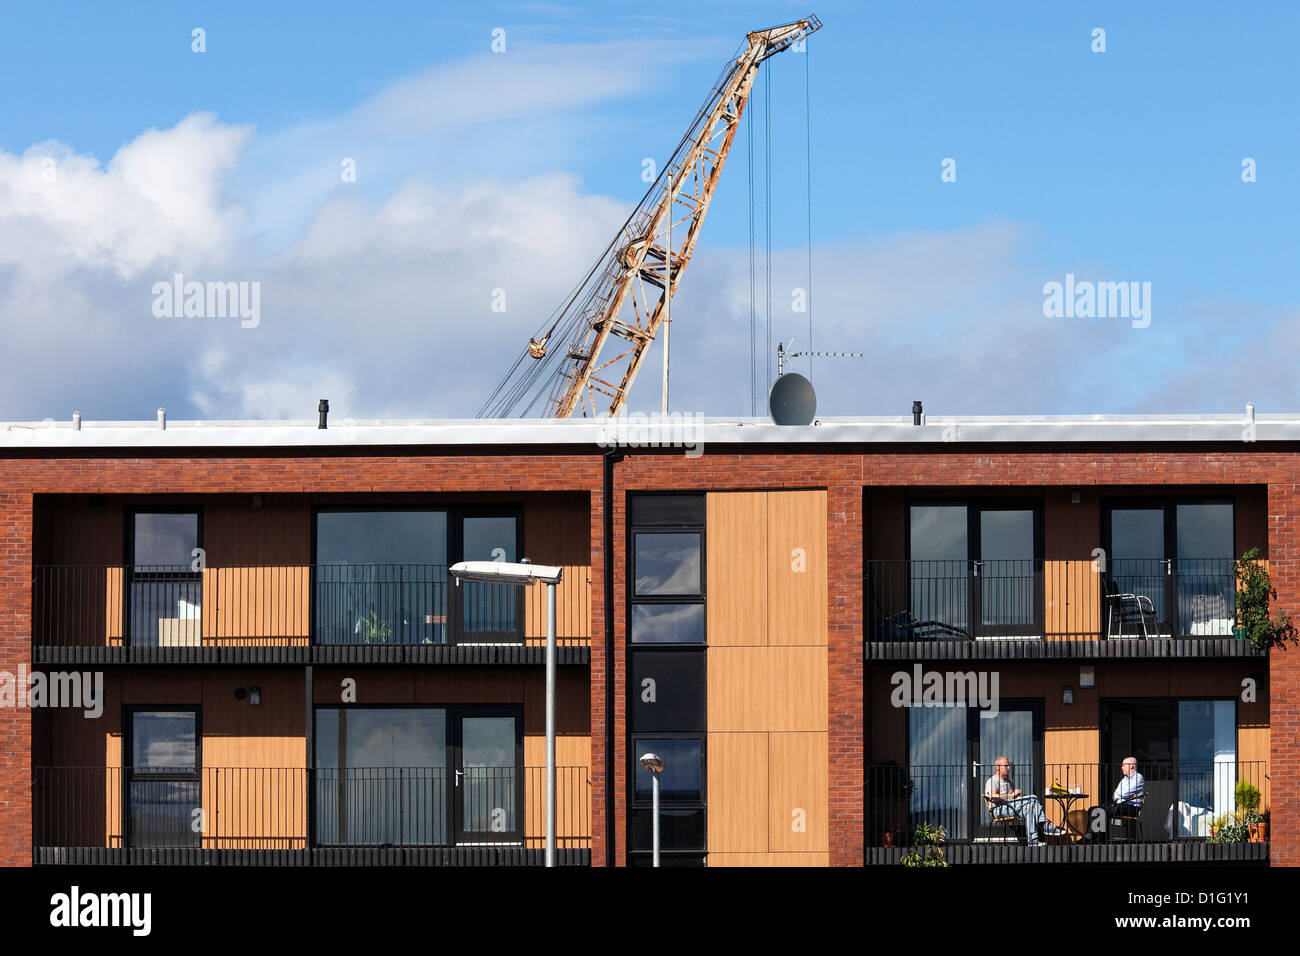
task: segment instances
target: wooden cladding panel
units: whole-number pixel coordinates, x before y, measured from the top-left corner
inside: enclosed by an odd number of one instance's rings
[[[769,842],[768,849],[772,851],[805,852],[828,851],[828,736],[824,733],[771,733],[767,735],[769,772],[768,829]]]
[[[563,566],[564,573],[556,594],[557,620],[557,637],[565,644],[587,643],[590,636],[590,508],[588,495],[535,495],[525,499],[523,530],[526,556],[535,564]],[[525,589],[525,624],[526,644],[544,645],[546,636],[546,587],[538,585]],[[455,587],[449,585],[449,599],[454,599]]]
[[[776,645],[826,645],[828,640],[827,597],[827,506],[825,491],[768,492],[768,601],[769,643]]]
[[[708,841],[710,866],[828,865],[828,670],[826,494],[822,491],[709,493],[708,497]]]
[[[813,853],[747,853],[725,852],[715,853],[711,851],[708,860],[710,867],[825,867],[829,865],[829,852]]]
[[[823,731],[827,730],[828,670],[827,649],[823,647],[723,647],[709,649],[707,656],[708,726],[711,731]]]
[[[710,853],[767,851],[768,847],[768,824],[769,772],[768,733],[717,733],[708,734],[708,845]]]
[[[739,492],[735,493],[712,493],[707,496],[707,596],[708,642],[710,646],[761,646],[768,644],[769,626],[768,595],[770,591],[768,551],[768,494],[764,492]]]

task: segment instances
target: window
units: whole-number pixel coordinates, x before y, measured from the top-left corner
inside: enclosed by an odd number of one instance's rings
[[[659,779],[661,804],[661,858],[663,865],[700,865],[707,847],[704,743],[706,726],[705,496],[698,494],[644,494],[630,498],[628,615],[629,663],[629,866],[648,863],[652,846],[652,776],[640,765],[639,758],[650,751],[663,758],[664,769]]]
[[[1133,756],[1145,781],[1146,799],[1142,812],[1145,829],[1164,838],[1208,839],[1213,819],[1235,810],[1237,781],[1246,780],[1262,791],[1265,787],[1263,765],[1237,761],[1236,702],[1232,699],[1103,700],[1103,764],[1110,777],[1101,783],[1105,794],[1109,794],[1119,779],[1123,759]]]
[[[705,640],[704,583],[704,515],[702,495],[639,495],[633,497],[631,506],[632,528],[630,539],[631,585],[629,631],[632,644],[703,644]]]
[[[1037,503],[1001,499],[984,502],[956,503],[914,503],[909,506],[908,555],[907,569],[910,593],[909,619],[905,631],[915,638],[948,637],[981,638],[1041,636],[1043,632],[1041,509]]]
[[[522,712],[515,707],[357,707],[316,709],[315,838],[318,845],[453,845],[461,843],[522,842],[523,819]]]
[[[1103,532],[1110,562],[1108,588],[1111,593],[1132,593],[1148,598],[1163,632],[1180,636],[1230,636],[1235,622],[1235,531],[1234,508],[1232,501],[1116,501],[1106,507]]]
[[[131,708],[126,711],[127,745],[130,756],[127,770],[124,828],[128,847],[200,847],[202,833],[193,827],[194,813],[202,806],[198,709],[168,710],[153,708]]]
[[[135,512],[128,515],[129,540],[128,545],[129,559],[126,610],[129,643],[138,646],[196,646],[201,644],[202,573],[195,559],[194,550],[200,547],[200,520],[197,512]]]
[[[461,560],[517,561],[522,552],[521,517],[517,510],[397,509],[321,509],[316,516],[314,599],[317,644],[370,644],[523,643],[523,590],[508,585],[467,583],[457,588],[448,578],[447,566]],[[448,602],[449,587],[458,594]]]

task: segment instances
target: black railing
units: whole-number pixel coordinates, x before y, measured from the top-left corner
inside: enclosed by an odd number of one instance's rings
[[[302,850],[309,847],[507,845],[539,849],[545,842],[545,769],[541,767],[402,767],[337,769],[255,768],[149,769],[40,767],[33,771],[33,844],[38,847]],[[556,767],[557,849],[590,849],[590,773],[587,767]]]
[[[1037,637],[1064,640],[1146,637],[1232,637],[1234,633],[1236,578],[1232,559],[1114,560],[1107,564],[1102,558],[1071,560],[866,560],[865,587],[868,612],[867,639],[874,641],[961,640]]]
[[[444,566],[399,564],[210,566],[198,571],[189,566],[39,566],[34,569],[32,618],[36,647],[149,647],[350,645],[354,646],[540,643],[545,633],[544,589],[488,583],[467,583],[458,588]],[[580,582],[570,582],[557,603],[557,639],[564,646],[588,645],[587,610]]]
[[[1137,807],[1119,765],[1078,763],[1014,766],[1011,776],[1012,787],[1035,797],[1048,822],[1065,832],[1050,839],[1058,843],[1207,841],[1236,842],[1261,839],[1263,832],[1256,817],[1269,809],[1270,795],[1266,761],[1220,761],[1140,762],[1138,769],[1144,779],[1145,795]],[[866,813],[870,846],[907,846],[917,825],[943,826],[949,842],[1028,842],[1025,815],[1036,816],[1028,800],[1000,809],[983,798],[996,774],[991,761],[985,764],[906,766],[879,764],[867,767]],[[1116,795],[1127,805],[1116,809]]]

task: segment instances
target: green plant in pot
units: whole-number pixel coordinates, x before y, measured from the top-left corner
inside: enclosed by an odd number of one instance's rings
[[[912,847],[902,860],[903,866],[916,867],[945,867],[949,865],[944,856],[943,845],[946,841],[946,827],[932,825],[927,822],[916,825],[913,830],[912,839]]]
[[[1270,614],[1270,603],[1278,598],[1269,573],[1262,561],[1259,548],[1250,548],[1234,564],[1237,585],[1236,596],[1236,626],[1233,632],[1240,638],[1250,640],[1252,649],[1258,652],[1296,642],[1297,631],[1287,614]]]
[[[392,633],[391,625],[379,616],[375,610],[371,609],[365,618],[361,618],[358,627],[365,644],[387,643]]]
[[[1258,811],[1261,803],[1261,794],[1258,788],[1250,781],[1243,779],[1237,782],[1234,795],[1237,808],[1236,818],[1238,822],[1246,826],[1248,833],[1248,839],[1254,841],[1258,839],[1258,831],[1261,818]]]

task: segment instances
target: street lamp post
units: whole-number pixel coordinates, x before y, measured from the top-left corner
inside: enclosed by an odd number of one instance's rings
[[[545,867],[555,866],[556,819],[555,696],[556,678],[556,588],[563,575],[562,567],[534,565],[526,562],[514,563],[491,561],[464,561],[454,565],[449,569],[459,585],[461,581],[504,584],[527,587],[538,581],[547,584],[547,636],[545,662],[546,779],[545,791]]]
[[[640,765],[651,775],[652,785],[652,866],[656,868],[660,867],[660,791],[659,777],[665,767],[662,758],[654,753],[646,753],[640,757]]]

